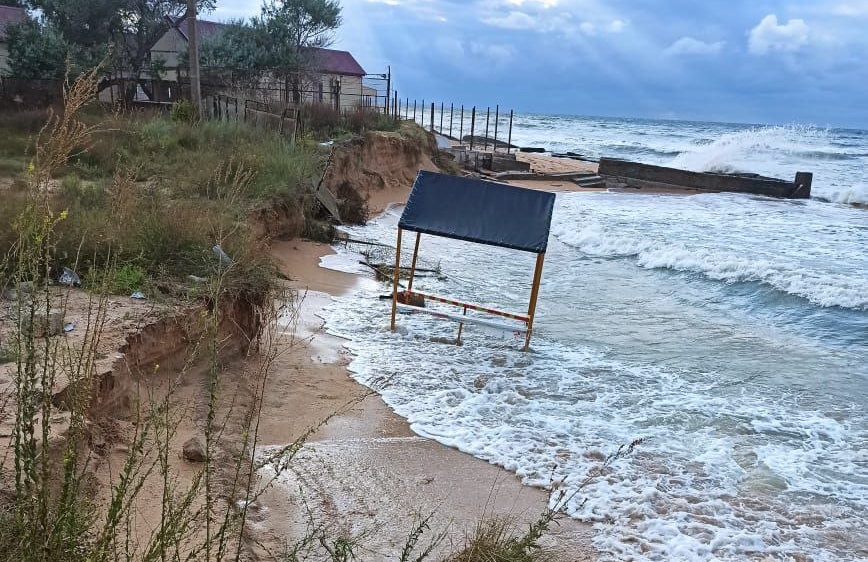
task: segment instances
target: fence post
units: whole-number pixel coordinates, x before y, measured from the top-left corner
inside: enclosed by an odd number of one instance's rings
[[[486,124],[485,131],[484,146],[483,150],[487,150],[487,146],[489,138],[489,131],[490,111],[490,107],[487,108],[486,117]]]
[[[452,137],[453,128],[454,108],[454,102],[451,102],[450,107],[450,115],[449,132],[449,136]]]
[[[464,112],[464,108],[462,103],[460,110],[460,124],[459,141],[463,143],[463,134]]]
[[[384,102],[384,115],[389,115],[389,110],[391,94],[391,67],[387,65],[386,90],[386,94]]]
[[[421,126],[424,130],[425,123],[424,125],[425,110],[426,108],[424,99],[423,98],[420,109],[421,117]]]
[[[430,129],[432,133],[435,132],[434,113],[435,115],[435,102],[431,102],[430,123]]]
[[[405,110],[405,114],[404,116],[405,120],[409,118],[409,97],[407,97],[406,100]]]
[[[497,142],[499,115],[499,104],[497,104],[496,107],[495,119],[494,128],[494,147],[493,151],[496,152],[497,150]]]
[[[394,107],[393,105],[395,121],[400,119],[400,105],[399,101],[398,92],[399,91],[395,90],[394,101]]]
[[[507,151],[508,155],[510,153],[513,122],[513,111],[511,108],[510,113],[509,125],[508,142]]]
[[[416,122],[417,106],[417,102],[414,98],[413,113],[413,118],[414,122]]]
[[[441,101],[440,114],[440,130],[441,134],[443,133],[444,127],[443,129],[444,116],[444,102]]]
[[[471,120],[470,143],[470,150],[472,151],[474,147],[475,120],[476,116],[476,110],[475,105],[472,109]]]

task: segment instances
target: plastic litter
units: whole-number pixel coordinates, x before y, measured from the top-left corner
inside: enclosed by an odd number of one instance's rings
[[[187,276],[187,278],[195,283],[200,284],[206,283],[208,279],[191,274]]]
[[[63,272],[59,278],[58,281],[61,285],[75,287],[81,287],[81,280],[79,276],[73,271],[67,267],[63,267]]]
[[[219,264],[221,268],[230,266],[233,262],[231,258],[224,252],[220,245],[215,245],[212,250],[219,260]]]
[[[76,322],[69,322],[63,325],[63,332],[68,333],[74,330],[76,326]]]
[[[130,298],[140,300],[145,300],[146,296],[141,292],[140,291],[136,291],[130,295]]]
[[[336,143],[335,142],[334,140],[330,140],[328,141],[319,143],[320,146],[332,146]]]

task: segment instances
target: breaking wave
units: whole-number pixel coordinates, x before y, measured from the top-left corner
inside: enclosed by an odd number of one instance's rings
[[[868,278],[799,269],[767,259],[714,249],[691,248],[681,243],[670,243],[617,236],[595,225],[584,228],[577,232],[570,232],[555,228],[554,233],[562,242],[579,250],[588,255],[600,257],[630,257],[636,259],[637,265],[649,269],[669,269],[677,271],[699,273],[711,279],[729,283],[744,282],[759,282],[786,293],[804,298],[815,304],[825,307],[835,306],[860,310],[868,310]]]

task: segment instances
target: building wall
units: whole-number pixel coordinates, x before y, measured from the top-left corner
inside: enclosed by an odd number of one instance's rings
[[[187,42],[179,31],[173,28],[167,32],[155,43],[150,52],[152,61],[162,60],[166,68],[173,69],[179,67],[180,57],[180,53],[186,51],[187,47]],[[177,81],[177,70],[170,70],[162,74],[162,78],[169,81]]]
[[[342,76],[331,74],[323,74],[306,81],[302,86],[302,101],[306,103],[320,102],[335,105],[336,80],[340,80],[340,110],[346,110],[361,106],[376,105],[375,91],[372,96],[372,89],[364,86],[360,76]],[[150,51],[152,60],[163,60],[165,67],[171,69],[161,74],[162,80],[168,82],[178,82],[177,68],[180,61],[179,54],[187,50],[187,41],[177,29],[171,29],[157,41]],[[281,80],[264,79],[260,87],[267,92],[261,101],[284,102],[286,95],[283,91],[284,85]]]

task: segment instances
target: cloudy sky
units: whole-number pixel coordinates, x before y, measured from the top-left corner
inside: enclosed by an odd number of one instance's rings
[[[401,97],[481,105],[496,104],[521,111],[602,116],[630,116],[757,123],[800,123],[868,128],[868,0],[342,0],[344,20],[334,47],[351,51],[369,73],[383,72],[390,64]],[[218,8],[208,18],[222,20],[253,15],[259,12],[260,0],[217,0]]]

